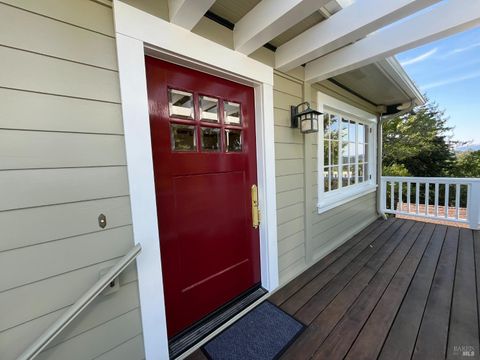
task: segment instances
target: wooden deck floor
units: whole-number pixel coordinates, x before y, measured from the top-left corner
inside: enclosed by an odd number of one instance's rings
[[[307,326],[306,330],[287,350],[281,359],[383,359],[387,360],[398,359],[480,359],[479,346],[479,315],[480,282],[480,233],[465,229],[402,219],[378,220],[271,296],[270,300],[292,315]]]

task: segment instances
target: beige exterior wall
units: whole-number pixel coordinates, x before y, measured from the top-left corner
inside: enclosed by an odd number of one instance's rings
[[[0,100],[0,228],[2,232],[0,246],[0,359],[5,360],[14,359],[99,278],[100,271],[110,267],[133,246],[130,209],[112,13],[112,8],[90,0],[8,0],[0,2]],[[109,295],[101,295],[39,355],[37,359],[144,359],[136,270],[131,266],[121,275],[119,292]],[[103,230],[98,226],[97,217],[101,212],[107,216],[107,227]]]

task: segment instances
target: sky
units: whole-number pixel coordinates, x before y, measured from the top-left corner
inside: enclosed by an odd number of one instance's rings
[[[453,140],[471,141],[475,144],[480,144],[480,27],[477,28],[407,51],[396,56],[408,74],[414,81],[421,92],[426,94],[429,99],[436,102],[449,118],[448,125],[456,127],[453,131]]]

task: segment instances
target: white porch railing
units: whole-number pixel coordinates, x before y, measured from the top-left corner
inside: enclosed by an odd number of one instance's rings
[[[480,179],[474,178],[461,178],[395,177],[383,176],[381,180],[381,209],[383,213],[441,220],[462,223],[466,224],[470,229],[480,229]]]

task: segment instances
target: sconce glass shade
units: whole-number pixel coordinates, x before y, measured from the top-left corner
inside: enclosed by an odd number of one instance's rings
[[[295,106],[291,106],[291,127],[299,127],[302,133],[314,133],[319,131],[319,115],[323,114],[319,112],[310,108],[309,102],[305,102]],[[298,108],[303,105],[307,108],[303,111],[298,113]]]

